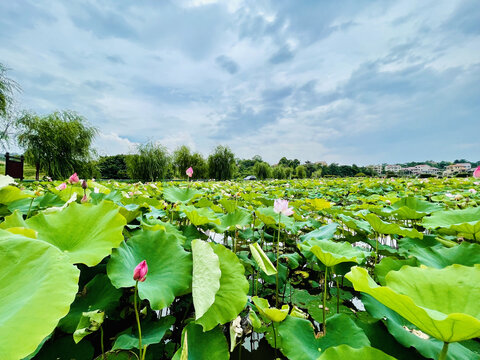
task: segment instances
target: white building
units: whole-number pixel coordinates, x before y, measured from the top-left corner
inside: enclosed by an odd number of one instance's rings
[[[366,167],[369,168],[376,172],[377,174],[381,174],[383,171],[383,165],[379,164],[380,165],[370,165]]]
[[[443,174],[445,176],[447,176],[459,173],[465,172],[469,172],[471,169],[471,164],[469,163],[460,163],[456,164],[448,165],[445,170]]]
[[[385,168],[385,172],[392,172],[397,173],[401,171],[402,171],[402,167],[400,165],[396,164],[394,165],[386,165]]]
[[[417,175],[428,174],[433,175],[437,175],[441,173],[441,170],[430,166],[430,165],[425,164],[421,164],[413,167],[409,167],[402,170],[407,174]]]

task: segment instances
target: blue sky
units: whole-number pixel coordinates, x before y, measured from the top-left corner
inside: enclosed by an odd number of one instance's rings
[[[207,156],[217,144],[228,144],[238,157],[249,158],[257,154],[274,164],[283,156],[303,160],[361,164],[466,158],[476,162],[480,157],[480,4],[477,0],[413,1],[336,1],[304,0],[240,1],[191,0],[165,1],[95,0],[45,1],[0,1],[0,62],[12,69],[8,74],[21,85],[23,91],[18,97],[19,107],[42,113],[63,109],[76,110],[101,130],[96,145],[100,154],[128,153],[135,143],[151,140],[158,141],[172,150],[183,143]]]

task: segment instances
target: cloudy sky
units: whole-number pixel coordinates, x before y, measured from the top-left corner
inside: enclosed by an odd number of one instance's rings
[[[387,1],[251,0],[188,0],[166,1],[96,0],[43,1],[0,1],[0,62],[10,68],[9,75],[21,85],[22,93],[17,96],[21,107],[40,113],[69,108],[83,115],[101,131],[95,145],[101,154],[128,153],[136,142],[158,141],[172,150],[183,143],[207,156],[217,144],[228,144],[238,157],[249,158],[257,154],[274,164],[283,156],[305,160],[360,164],[465,158],[477,161],[480,157],[480,3],[476,0]]]

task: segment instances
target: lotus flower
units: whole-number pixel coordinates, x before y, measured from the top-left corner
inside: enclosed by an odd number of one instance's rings
[[[88,188],[88,185],[86,180],[82,180],[82,182],[81,186],[84,190]]]
[[[276,213],[280,213],[286,216],[289,216],[293,214],[294,213],[293,209],[288,207],[289,202],[287,201],[289,200],[276,199],[274,202],[274,210]]]
[[[191,178],[193,174],[193,170],[192,167],[189,167],[186,171],[186,175]]]
[[[480,178],[480,166],[479,166],[474,170],[473,175],[473,177],[476,178]]]
[[[476,190],[472,188],[473,189],[469,189],[469,191],[471,194],[475,194],[478,192]]]
[[[138,264],[134,270],[133,277],[133,279],[137,281],[144,282],[146,278],[146,276],[148,272],[148,268],[146,260],[144,260]]]
[[[65,182],[61,184],[56,187],[56,189],[60,191],[66,189],[67,186]]]
[[[75,184],[79,182],[80,180],[77,174],[78,173],[75,173],[71,175],[68,181],[71,184]]]
[[[81,203],[86,203],[88,200],[88,198],[86,194],[84,194],[81,200]]]

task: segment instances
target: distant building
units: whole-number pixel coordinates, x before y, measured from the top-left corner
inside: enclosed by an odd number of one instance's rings
[[[403,170],[406,174],[419,175],[428,174],[433,175],[437,175],[441,173],[441,170],[426,164],[421,164],[412,167],[404,168]]]
[[[386,174],[387,172],[400,173],[398,172],[402,171],[402,167],[400,165],[396,164],[394,165],[387,165],[385,166],[385,170]]]
[[[471,170],[471,164],[469,163],[460,163],[456,164],[448,165],[443,173],[444,176],[454,175],[455,174],[463,172],[467,172]]]
[[[381,174],[383,171],[383,165],[379,164],[381,165],[370,165],[366,167],[369,168],[378,174]]]

